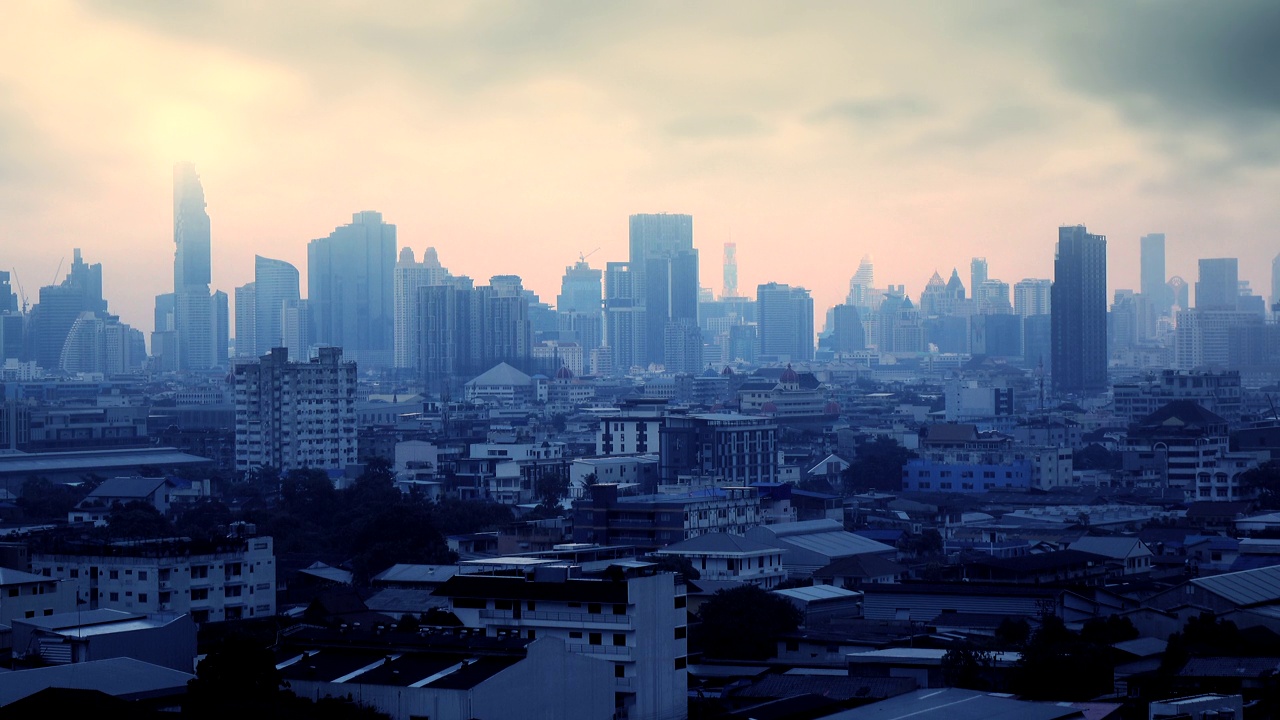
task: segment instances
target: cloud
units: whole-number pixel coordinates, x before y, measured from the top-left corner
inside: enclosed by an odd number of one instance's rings
[[[769,126],[759,118],[748,114],[705,114],[683,116],[667,123],[664,127],[665,134],[676,138],[696,140],[734,138],[753,136],[769,132]]]
[[[845,121],[863,125],[896,122],[931,117],[938,113],[938,109],[933,102],[922,97],[911,95],[895,95],[891,96],[851,98],[830,104],[810,114],[808,119],[813,122]]]

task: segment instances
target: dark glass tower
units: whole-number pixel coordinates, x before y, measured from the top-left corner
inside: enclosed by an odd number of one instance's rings
[[[668,323],[698,325],[697,300],[699,285],[698,253],[693,247],[692,216],[676,214],[635,214],[629,218],[630,265],[645,315],[645,340],[642,359],[644,363],[664,363],[665,340]]]
[[[1150,233],[1140,239],[1140,291],[1157,315],[1167,315],[1173,303],[1173,298],[1167,285],[1166,266],[1165,237],[1164,233]]]
[[[1107,384],[1107,344],[1106,237],[1089,234],[1084,226],[1060,227],[1056,252],[1054,282],[1051,293],[1052,373],[1053,389],[1058,392],[1087,394],[1105,391]]]

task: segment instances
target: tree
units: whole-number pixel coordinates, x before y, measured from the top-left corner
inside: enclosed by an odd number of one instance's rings
[[[997,684],[994,677],[994,654],[990,651],[979,649],[969,644],[948,650],[942,659],[941,666],[944,682],[948,687],[987,691],[996,689]]]
[[[1240,482],[1247,494],[1252,494],[1260,508],[1271,510],[1280,509],[1280,462],[1271,460],[1241,474]]]
[[[746,585],[730,590],[720,590],[703,605],[699,614],[701,621],[696,637],[700,640],[705,653],[710,657],[740,660],[765,660],[775,655],[777,638],[782,635],[797,630],[803,618],[801,612],[785,598],[768,592],[754,585]]]
[[[681,555],[659,555],[652,560],[655,564],[655,569],[661,571],[668,571],[678,573],[688,580],[695,580],[700,579],[700,572],[693,565],[688,557]]]
[[[54,483],[43,477],[32,476],[26,480],[22,487],[22,491],[17,503],[30,519],[49,519],[66,520],[69,512],[90,492],[87,488]]]
[[[1113,452],[1098,444],[1091,444],[1073,455],[1073,465],[1076,469],[1085,470],[1113,470],[1122,468],[1122,457],[1117,453]]]
[[[152,504],[138,499],[122,505],[118,504],[113,507],[108,519],[108,529],[112,536],[131,539],[148,539],[170,537],[174,534],[173,528],[168,521]]]
[[[888,437],[878,437],[857,446],[857,457],[842,474],[842,482],[846,493],[851,494],[869,491],[896,491],[901,489],[903,468],[907,461],[918,456]]]
[[[1061,619],[1053,615],[1044,615],[1041,620],[1041,625],[1023,649],[1013,676],[1014,690],[1027,700],[1083,701],[1111,691],[1113,687],[1113,667],[1107,647],[1083,640],[1080,635],[1067,629]],[[1061,682],[1063,678],[1072,678],[1070,683]]]
[[[1028,641],[1031,635],[1031,627],[1027,620],[1022,618],[1005,617],[996,630],[995,637],[1001,643],[1010,647],[1021,647]]]
[[[568,496],[570,487],[569,479],[560,472],[549,472],[544,474],[535,481],[535,492],[539,499],[541,505],[549,509],[558,507],[562,499]]]

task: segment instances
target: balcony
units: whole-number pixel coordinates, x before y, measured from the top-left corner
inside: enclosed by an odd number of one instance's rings
[[[514,621],[526,621],[584,624],[598,624],[631,626],[631,618],[627,615],[595,613],[541,611],[522,611],[520,617],[514,617],[514,612],[507,610],[481,610],[478,615],[483,619]]]
[[[631,660],[632,648],[628,646],[600,645],[594,645],[582,643],[567,643],[565,647],[570,652],[592,655],[603,655],[608,656],[612,659],[616,659]]]

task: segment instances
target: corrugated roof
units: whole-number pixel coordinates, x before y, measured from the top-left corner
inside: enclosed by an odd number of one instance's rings
[[[1207,657],[1207,658],[1191,658],[1178,674],[1182,677],[1240,678],[1255,678],[1280,671],[1280,658],[1274,657]]]
[[[0,684],[0,707],[50,687],[98,690],[113,696],[125,698],[155,696],[182,693],[194,675],[129,658],[123,657],[11,672],[4,675],[4,682]]]
[[[771,591],[775,594],[806,602],[841,599],[847,599],[861,596],[861,593],[830,585],[816,585],[812,586],[792,588]]]
[[[148,465],[173,466],[212,463],[210,459],[185,453],[173,448],[144,448],[140,449],[0,455],[0,475],[15,475],[37,473],[83,471],[99,472]]]
[[[779,552],[778,548],[737,535],[718,533],[707,533],[671,545],[654,553],[660,555],[678,553],[718,553],[722,554],[737,553],[749,554],[754,553],[766,553]]]
[[[123,498],[144,499],[148,497],[167,482],[165,478],[143,477],[116,477],[105,480],[89,494],[89,498]]]
[[[1190,582],[1241,607],[1280,602],[1280,566],[1266,567],[1192,579]]]
[[[434,584],[442,583],[458,572],[458,565],[437,565],[397,564],[373,577],[373,583],[411,583]]]
[[[41,582],[54,582],[54,579],[10,568],[6,568],[0,567],[0,586]]]

